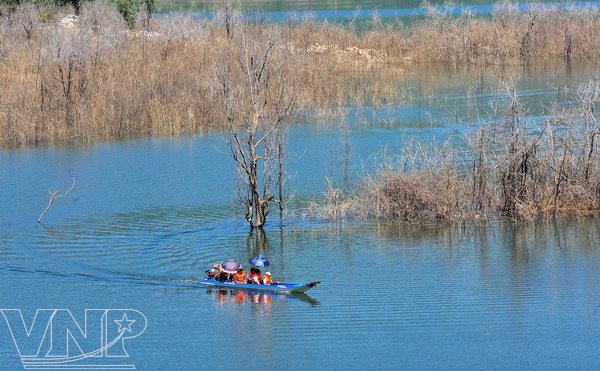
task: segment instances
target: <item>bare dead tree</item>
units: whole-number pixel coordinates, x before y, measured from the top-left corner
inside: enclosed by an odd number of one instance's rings
[[[488,152],[489,148],[487,134],[486,130],[480,130],[472,141],[471,146],[474,150],[474,154],[471,167],[472,175],[472,200],[476,211],[483,212],[489,203],[488,191],[488,181],[490,171],[488,161]]]
[[[524,120],[527,111],[517,96],[514,79],[507,82],[503,88],[507,95],[508,107],[504,115],[504,121],[501,125],[502,136],[505,138],[503,154],[499,160],[499,172],[501,192],[501,205],[500,209],[501,213],[510,218],[517,218],[519,213],[518,208],[523,204],[530,194],[535,194],[536,190],[531,187],[536,186],[536,182],[532,182],[532,171],[535,167],[534,163],[541,138],[543,132],[534,139],[529,139],[528,135],[527,124]]]
[[[350,134],[350,130],[349,126],[347,122],[343,122],[340,126],[341,136],[341,141],[340,145],[342,168],[342,186],[343,191],[346,195],[350,195],[350,169],[352,157],[352,144]]]
[[[286,201],[285,202],[284,186],[286,179],[286,170],[284,167],[286,159],[285,143],[287,131],[279,129],[278,133],[279,139],[278,137],[276,141],[277,149],[276,159],[277,165],[277,181],[278,197],[279,215],[281,221],[284,216],[284,212]]]
[[[43,211],[38,218],[37,222],[40,224],[44,216],[57,199],[65,196],[74,188],[75,184],[75,179],[74,177],[72,183],[69,188],[65,190],[61,188],[58,189],[53,191],[49,190],[49,194],[50,194],[46,208]]]
[[[16,17],[25,34],[26,42],[27,40],[28,45],[31,45],[31,41],[34,31],[38,25],[39,21],[39,13],[36,6],[30,3],[19,6],[16,11]]]
[[[580,86],[577,98],[579,102],[579,111],[582,116],[583,121],[587,135],[586,141],[589,142],[589,147],[585,163],[585,174],[584,172],[585,181],[588,182],[590,177],[590,168],[593,162],[594,154],[596,145],[595,144],[596,136],[600,136],[600,123],[598,119],[597,107],[600,105],[600,80],[594,79],[585,84]]]
[[[78,105],[86,99],[85,94],[90,82],[87,66],[91,58],[93,45],[93,34],[89,29],[80,27],[69,31],[58,27],[49,30],[43,34],[42,46],[47,50],[41,63],[48,68],[49,75],[48,88],[53,87],[52,93],[61,98],[56,102],[61,105],[64,116],[64,126],[70,131],[75,128]]]
[[[245,217],[251,229],[257,228],[262,229],[266,221],[270,202],[277,200],[282,208],[284,171],[283,162],[286,137],[281,124],[291,117],[295,109],[295,97],[286,70],[288,66],[288,53],[284,39],[277,30],[263,30],[257,25],[252,25],[247,20],[237,25],[225,27],[228,44],[225,58],[216,75],[217,94],[221,97],[223,117],[228,127],[227,140],[231,153],[237,167],[240,184],[238,188],[238,197],[245,206]],[[237,33],[231,35],[230,31],[233,26],[239,29]],[[279,188],[279,200],[275,198],[275,187]],[[231,22],[232,18],[226,18],[227,22]]]

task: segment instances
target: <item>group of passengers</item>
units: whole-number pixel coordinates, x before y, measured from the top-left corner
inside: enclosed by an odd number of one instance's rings
[[[222,270],[221,265],[215,264],[211,270],[207,271],[208,277],[223,282],[230,282],[242,284],[259,284],[270,285],[275,283],[273,280],[270,272],[266,272],[263,277],[260,269],[256,268],[251,268],[247,275],[244,274],[244,270],[241,266],[238,268],[236,273],[231,274]]]

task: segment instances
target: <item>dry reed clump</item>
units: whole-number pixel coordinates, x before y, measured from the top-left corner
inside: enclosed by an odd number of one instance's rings
[[[422,146],[408,145],[394,166],[379,171],[374,177],[365,180],[357,193],[343,197],[342,192],[330,187],[327,198],[322,205],[312,204],[309,215],[335,219],[349,217],[384,219],[410,223],[450,222],[483,220],[495,214],[516,220],[561,214],[574,215],[600,215],[600,121],[597,113],[600,106],[600,80],[595,79],[579,87],[577,100],[570,108],[552,108],[541,128],[526,119],[526,108],[521,105],[513,87],[507,87],[507,106],[502,120],[486,124],[473,138],[469,138],[470,149],[464,153],[446,146],[430,149]]]
[[[463,179],[457,174],[452,171],[448,173],[443,172],[437,173],[414,172],[404,173],[388,170],[378,174],[376,180],[369,184],[367,196],[364,201],[358,203],[357,215],[362,218],[381,218],[412,223],[431,223],[439,221],[459,221],[464,219],[467,214],[468,205],[463,203],[464,193],[469,190]]]
[[[308,215],[312,217],[331,219],[353,218],[368,219],[385,219],[408,223],[428,224],[441,221],[456,222],[468,219],[483,219],[485,210],[475,208],[470,200],[471,190],[464,171],[460,171],[461,154],[447,144],[426,146],[411,142],[404,147],[401,156],[395,160],[385,159],[383,167],[377,171],[375,175],[364,180],[356,193],[345,192],[329,184],[324,204],[312,203],[308,209]]]
[[[348,47],[344,49],[340,49],[336,44],[329,45],[317,44],[309,46],[307,51],[310,53],[320,54],[333,59],[340,64],[348,64],[355,68],[367,68],[375,64],[385,63],[387,57],[384,51],[371,49],[362,49],[355,47]]]

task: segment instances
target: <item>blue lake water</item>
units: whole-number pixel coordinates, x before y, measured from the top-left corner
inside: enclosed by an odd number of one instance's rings
[[[339,156],[342,132],[337,123],[304,123],[290,126],[288,141],[293,160],[290,170],[291,214],[280,227],[274,214],[264,235],[249,235],[234,199],[234,167],[225,150],[221,134],[0,151],[0,309],[21,309],[28,324],[38,308],[66,308],[80,321],[86,308],[132,308],[144,314],[148,323],[144,333],[125,342],[129,361],[140,369],[195,370],[216,367],[224,369],[396,369],[401,368],[434,369],[596,369],[600,367],[600,226],[599,218],[559,219],[546,222],[513,224],[496,221],[485,226],[408,227],[356,222],[336,223],[302,218],[301,210],[312,200],[321,200],[329,174],[340,183]],[[402,83],[418,97],[396,107],[360,110],[349,107],[348,122],[354,160],[350,173],[353,181],[377,168],[384,147],[393,155],[406,140],[434,143],[451,139],[460,145],[462,134],[478,128],[490,105],[503,103],[493,75],[426,68],[409,71]],[[259,253],[270,258],[275,279],[289,281],[323,281],[305,296],[243,294],[207,290],[190,282],[213,264],[229,257],[244,260]],[[550,102],[566,103],[574,97],[561,89],[590,79],[598,70],[593,66],[578,66],[568,69],[557,67],[521,72],[518,87],[532,120],[542,119]],[[23,367],[4,318],[0,315],[0,369],[19,370]],[[48,200],[48,190],[69,186],[73,177],[76,181],[74,191],[55,203],[40,225],[35,221]]]
[[[412,0],[404,1],[383,1],[379,0],[365,1],[319,1],[315,0],[295,1],[276,1],[255,0],[239,2],[239,7],[251,16],[267,15],[271,19],[278,21],[290,18],[308,16],[315,19],[334,21],[345,21],[353,19],[363,20],[372,18],[376,16],[384,20],[401,20],[406,21],[411,19],[424,17],[427,13],[423,6],[421,1]],[[161,12],[168,12],[194,10],[201,14],[205,13],[210,16],[214,10],[220,6],[218,1],[162,0],[158,4]],[[467,1],[447,6],[435,1],[430,2],[441,10],[449,10],[451,14],[458,15],[468,11],[476,15],[489,16],[494,8],[494,1]],[[545,2],[523,1],[516,4],[521,11],[527,10],[532,4],[554,6],[561,6],[567,8],[598,7],[600,2],[596,1],[575,1],[571,2],[551,1]]]

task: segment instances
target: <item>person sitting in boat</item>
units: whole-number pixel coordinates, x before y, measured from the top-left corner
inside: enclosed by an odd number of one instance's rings
[[[252,278],[252,283],[255,284],[262,284],[262,277],[260,269],[257,268],[255,271],[254,275]]]
[[[274,284],[272,277],[270,272],[266,272],[262,282],[265,285],[270,285]]]
[[[247,283],[246,282],[246,278],[242,267],[238,268],[236,273],[232,275],[232,282],[243,284]]]
[[[220,265],[216,264],[210,270],[206,271],[207,275],[209,279],[213,278],[216,279],[219,275],[221,273],[221,269]]]
[[[226,272],[222,270],[221,270],[219,274],[216,278],[216,280],[223,282],[229,281],[230,279],[230,275]]]
[[[253,283],[253,278],[255,274],[256,270],[257,269],[252,267],[249,272],[247,276],[247,283]]]

